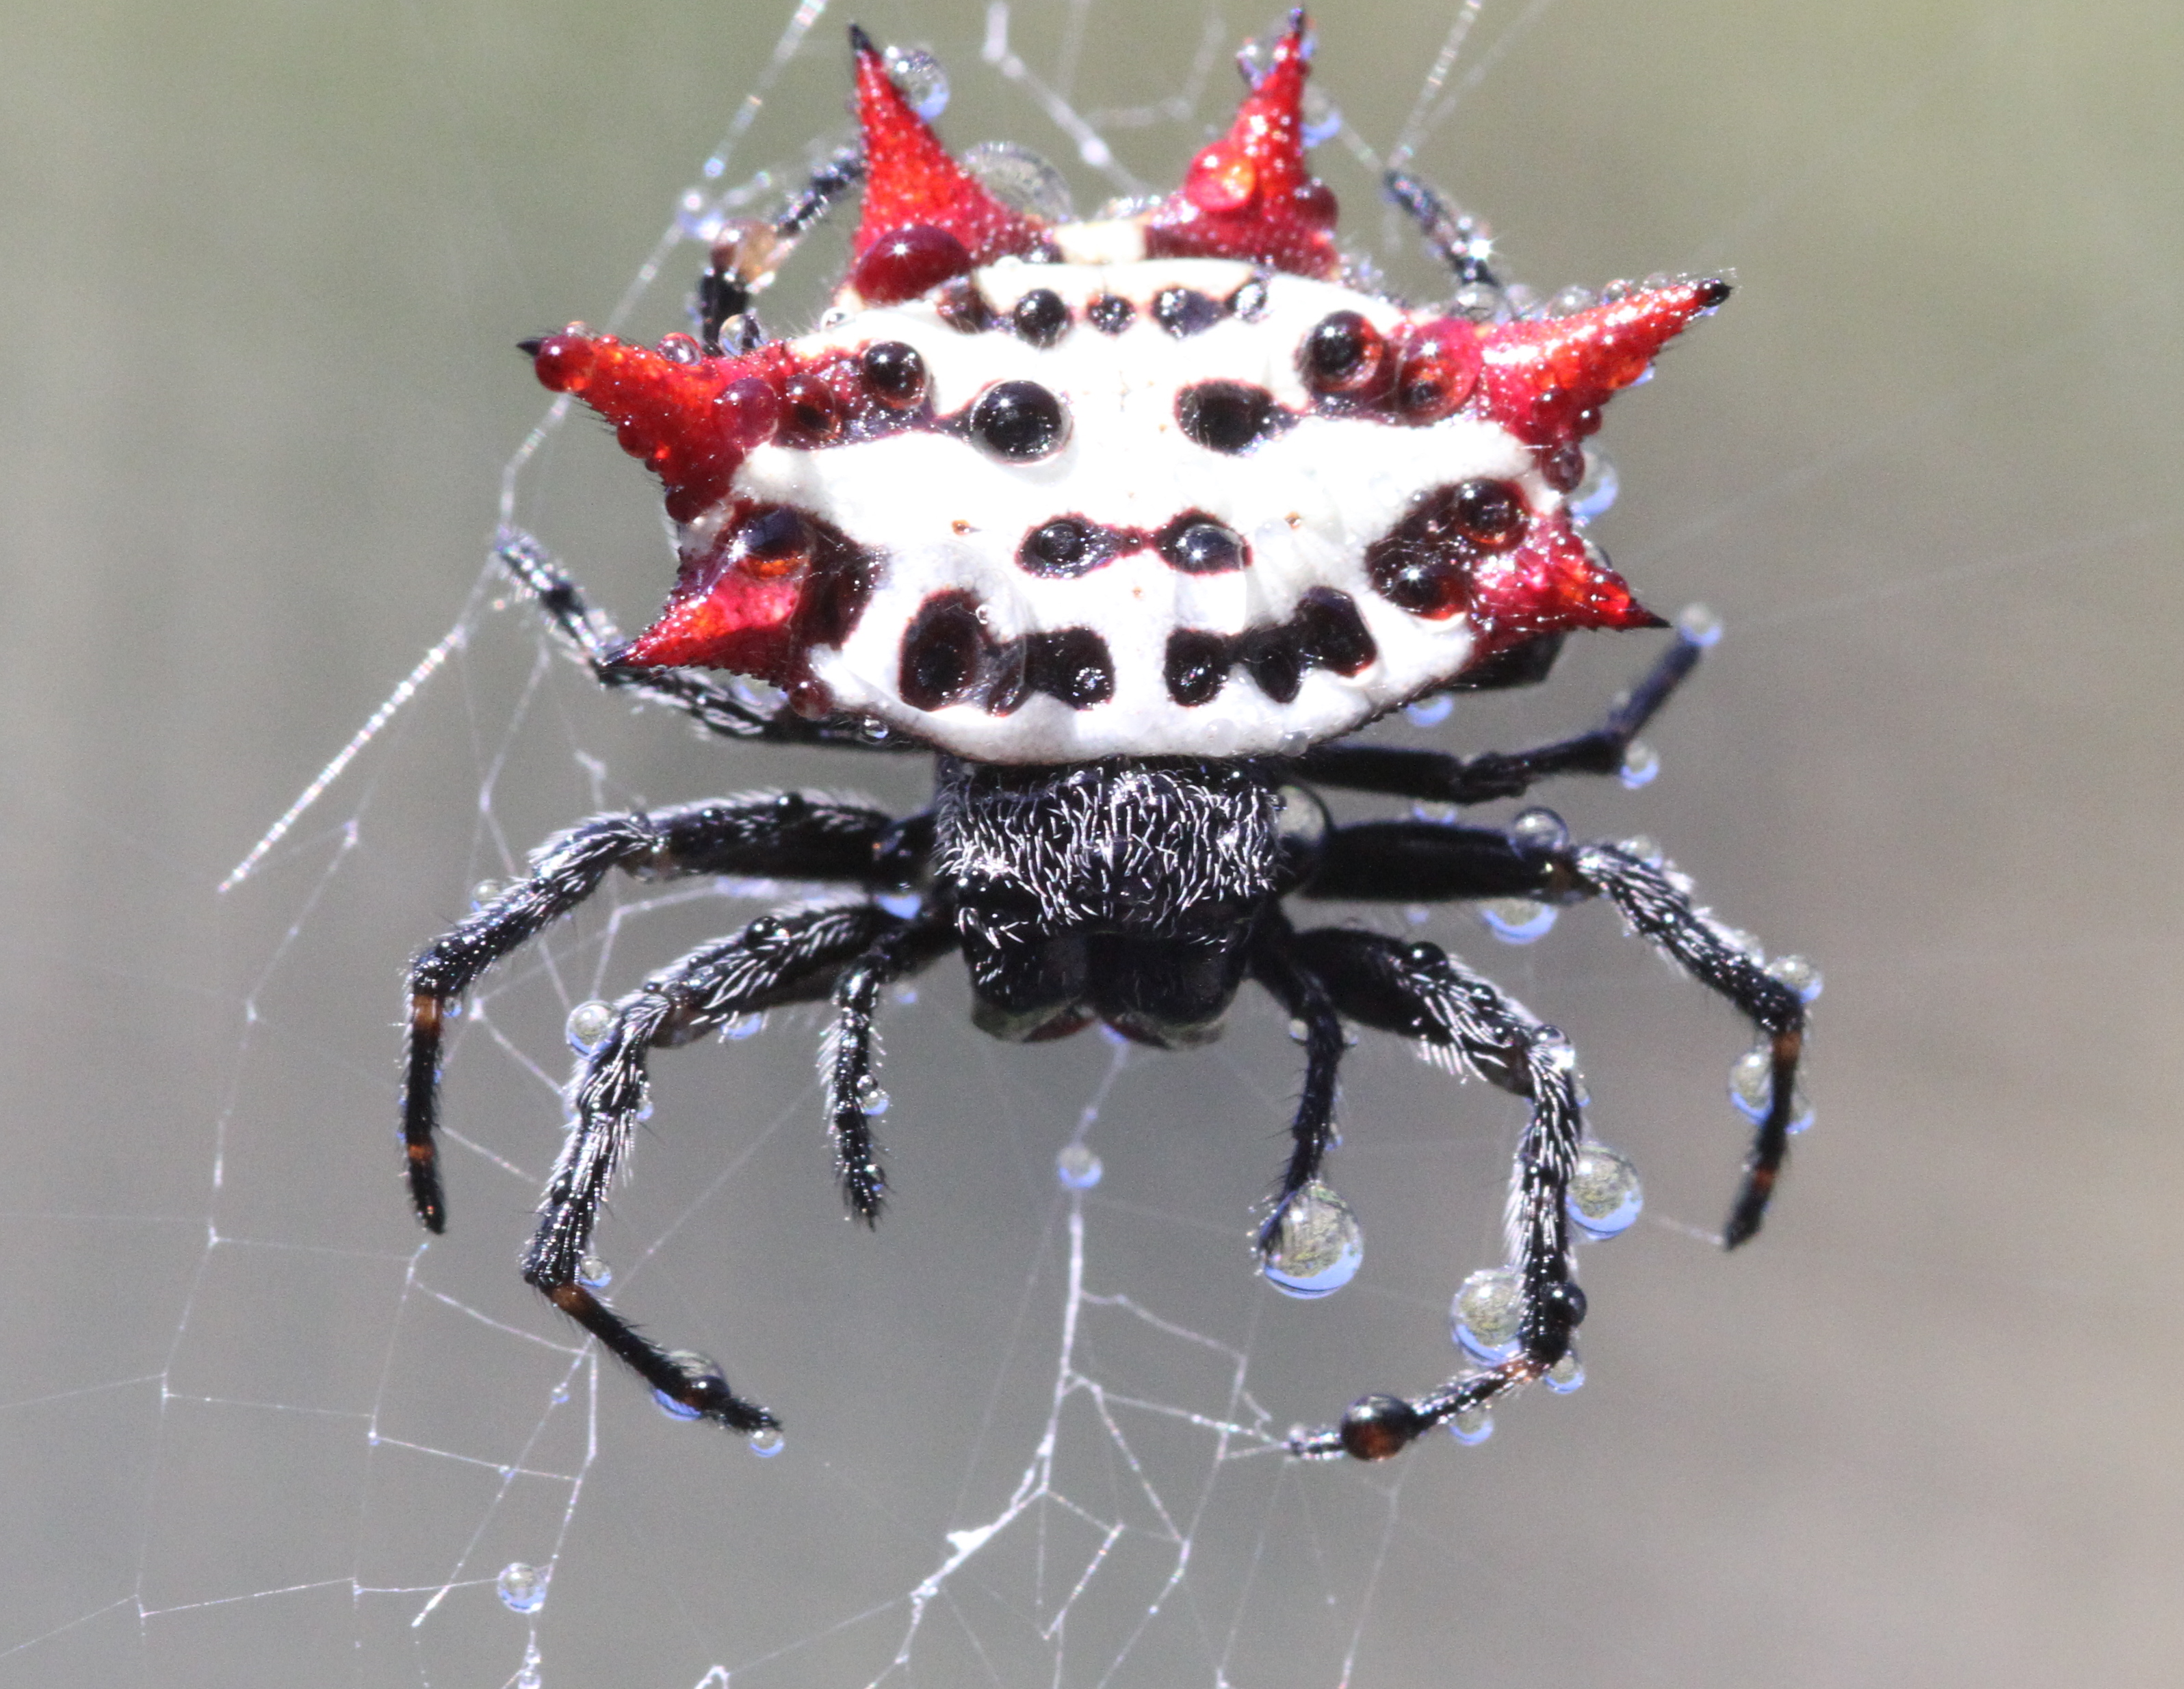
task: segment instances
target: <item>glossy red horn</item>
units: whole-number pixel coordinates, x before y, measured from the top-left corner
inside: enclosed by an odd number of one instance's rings
[[[1602,408],[1616,392],[1641,379],[1662,347],[1695,319],[1716,308],[1731,292],[1727,281],[1710,278],[1642,289],[1618,300],[1556,318],[1504,323],[1490,331],[1484,340],[1482,382],[1486,414],[1531,445],[1559,445],[1585,437],[1599,427]]]
[[[1193,160],[1182,187],[1149,214],[1145,228],[1150,256],[1195,256],[1243,258],[1312,278],[1331,276],[1340,264],[1333,235],[1338,209],[1333,192],[1310,175],[1305,167],[1302,101],[1308,66],[1306,15],[1294,11],[1266,75],[1244,99],[1228,135],[1202,149]]]
[[[862,136],[866,173],[861,222],[853,238],[850,284],[867,303],[885,303],[915,297],[942,281],[1006,255],[1032,256],[1049,245],[1042,225],[1005,203],[954,160],[890,78],[882,55],[861,30],[852,25],[850,36],[855,53],[856,105]]]

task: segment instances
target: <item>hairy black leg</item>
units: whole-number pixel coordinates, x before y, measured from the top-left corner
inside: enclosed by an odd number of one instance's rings
[[[735,322],[739,331],[730,337],[729,351],[745,352],[764,341],[751,306],[758,283],[783,261],[797,240],[864,175],[864,163],[860,148],[844,147],[814,167],[804,186],[771,221],[730,223],[716,241],[698,288],[695,308],[704,347],[710,356],[723,351],[723,328]]]
[[[1584,1295],[1571,1278],[1572,1251],[1564,1200],[1583,1136],[1580,1093],[1574,1052],[1561,1033],[1430,943],[1410,943],[1353,929],[1319,929],[1297,935],[1291,949],[1299,963],[1321,981],[1338,1012],[1363,1024],[1419,1040],[1436,1058],[1528,1100],[1529,1114],[1515,1158],[1510,1207],[1511,1258],[1523,1303],[1515,1354],[1490,1370],[1455,1379],[1418,1398],[1373,1394],[1353,1405],[1340,1425],[1292,1434],[1290,1447],[1299,1454],[1348,1453],[1362,1459],[1388,1458],[1428,1430],[1542,1375],[1564,1356],[1585,1312]]]
[[[434,1142],[440,1053],[448,1007],[494,964],[588,898],[613,868],[656,879],[699,874],[772,875],[883,886],[909,876],[895,846],[906,828],[883,814],[817,796],[787,792],[755,794],[677,806],[651,813],[599,815],[553,836],[531,853],[528,876],[509,886],[418,955],[411,967],[402,1120],[413,1204],[422,1223],[436,1233],[444,1229],[445,1210]]]
[[[1791,986],[1769,974],[1739,936],[1691,902],[1690,880],[1618,846],[1591,843],[1568,853],[1575,874],[1586,889],[1612,901],[1633,928],[1750,1018],[1766,1038],[1771,1073],[1768,1108],[1758,1124],[1743,1181],[1724,1230],[1723,1245],[1732,1249],[1758,1233],[1783,1164],[1797,1113],[1797,1075],[1802,1052],[1806,1016],[1803,999]]]
[[[1615,905],[1632,927],[1745,1014],[1767,1040],[1771,1084],[1766,1110],[1758,1125],[1743,1181],[1723,1232],[1724,1246],[1733,1248],[1757,1233],[1782,1166],[1797,1111],[1796,1078],[1803,1044],[1806,1006],[1796,988],[1770,974],[1744,939],[1693,903],[1691,881],[1673,870],[1653,865],[1625,847],[1605,844],[1566,847],[1508,836],[1493,829],[1416,821],[1363,823],[1329,830],[1303,894],[1312,897],[1401,901],[1521,897],[1559,903],[1602,897]]]
[[[532,593],[552,630],[578,657],[603,687],[626,692],[681,711],[708,731],[728,738],[773,743],[838,745],[868,749],[915,748],[898,736],[873,741],[855,720],[804,720],[784,706],[768,713],[747,702],[735,692],[689,669],[632,667],[617,660],[627,642],[610,618],[587,602],[581,588],[532,536],[515,528],[503,528],[497,539],[494,558],[513,578]]]
[[[522,1260],[523,1276],[665,1397],[730,1428],[749,1433],[777,1423],[764,1408],[735,1395],[717,1372],[699,1372],[648,1338],[578,1281],[578,1273],[601,1205],[647,1100],[649,1050],[690,1042],[732,1017],[786,1003],[823,999],[842,966],[905,925],[871,904],[857,903],[759,918],[734,936],[708,944],[655,974],[616,1004],[612,1025],[599,1043],[581,1061],[571,1090],[576,1123],[549,1179],[537,1230]]]
[[[1468,759],[1429,750],[1340,743],[1310,751],[1290,764],[1297,776],[1307,782],[1435,802],[1466,805],[1521,796],[1540,780],[1568,774],[1606,775],[1619,770],[1630,743],[1696,665],[1711,631],[1683,631],[1639,682],[1618,701],[1602,725],[1570,738],[1519,753],[1485,753]]]
[[[844,1199],[853,1214],[869,1225],[877,1222],[885,1198],[887,1180],[878,1161],[871,1125],[877,1080],[877,1049],[873,1022],[880,992],[889,983],[957,947],[958,941],[951,912],[925,914],[900,930],[886,935],[840,973],[833,990],[835,1017],[820,1058],[836,1170]]]
[[[1491,237],[1485,225],[1450,203],[1437,190],[1401,169],[1387,170],[1382,182],[1389,197],[1411,218],[1429,247],[1446,267],[1459,286],[1499,286],[1487,262],[1491,251]]]
[[[1297,1194],[1318,1176],[1326,1154],[1334,1143],[1338,1068],[1346,1047],[1341,1020],[1323,983],[1299,960],[1293,944],[1296,935],[1284,919],[1264,925],[1251,947],[1250,973],[1305,1029],[1306,1073],[1291,1128],[1293,1147],[1268,1215],[1256,1240],[1262,1258],[1276,1247],[1285,1214]]]

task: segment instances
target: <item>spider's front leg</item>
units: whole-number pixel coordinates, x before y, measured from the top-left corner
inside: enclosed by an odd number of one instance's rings
[[[1339,1426],[1292,1436],[1291,1452],[1306,1455],[1346,1453],[1362,1459],[1388,1458],[1427,1431],[1547,1372],[1566,1353],[1585,1313],[1585,1297],[1571,1277],[1572,1248],[1564,1201],[1583,1135],[1574,1053],[1561,1034],[1430,943],[1410,943],[1353,929],[1320,929],[1296,935],[1285,947],[1294,965],[1318,981],[1336,1012],[1364,1024],[1421,1040],[1462,1067],[1529,1101],[1529,1118],[1518,1149],[1511,1203],[1513,1261],[1522,1303],[1517,1353],[1490,1369],[1455,1380],[1416,1399],[1376,1394],[1355,1403]]]
[[[599,1042],[582,1059],[571,1088],[577,1122],[549,1180],[535,1235],[524,1256],[523,1276],[667,1399],[738,1431],[751,1433],[777,1423],[766,1409],[735,1394],[716,1369],[660,1347],[580,1282],[579,1273],[599,1212],[647,1099],[649,1052],[693,1041],[734,1016],[790,1003],[823,1000],[845,976],[879,978],[944,950],[945,926],[930,920],[907,923],[865,903],[760,917],[733,936],[706,945],[654,975],[616,1004],[613,1021]]]
[[[1290,1444],[1296,1453],[1388,1458],[1428,1430],[1540,1375],[1561,1358],[1584,1311],[1583,1294],[1568,1279],[1568,1240],[1563,1204],[1582,1133],[1574,1058],[1565,1040],[1431,944],[1408,945],[1366,932],[1328,929],[1299,935],[1287,947],[1295,966],[1319,981],[1340,1014],[1419,1040],[1531,1103],[1531,1120],[1520,1147],[1512,1213],[1523,1312],[1518,1353],[1493,1369],[1457,1378],[1417,1399],[1373,1395],[1354,1405],[1340,1426],[1300,1433]],[[1331,831],[1305,894],[1344,899],[1529,897],[1564,903],[1601,896],[1613,903],[1633,928],[1747,1015],[1766,1038],[1769,1083],[1741,1187],[1723,1235],[1731,1248],[1758,1231],[1797,1120],[1797,1073],[1804,1041],[1805,1002],[1798,989],[1768,970],[1741,938],[1692,903],[1689,881],[1621,846],[1550,844],[1485,828],[1384,821]]]
[[[921,836],[922,820],[898,825],[885,814],[813,795],[788,792],[745,795],[639,814],[600,815],[551,837],[531,854],[528,876],[509,885],[417,956],[410,969],[402,1120],[412,1203],[421,1222],[434,1233],[444,1230],[445,1211],[435,1142],[441,1047],[449,1008],[490,967],[589,897],[614,868],[660,879],[710,874],[770,875],[883,886],[907,877],[901,842]]]

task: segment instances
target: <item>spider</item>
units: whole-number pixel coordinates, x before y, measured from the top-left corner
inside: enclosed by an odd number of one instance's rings
[[[888,1192],[873,1136],[874,1017],[885,987],[953,951],[967,964],[979,1028],[1005,1040],[1050,1040],[1098,1022],[1139,1043],[1178,1048],[1211,1038],[1247,979],[1287,1011],[1304,1047],[1292,1147],[1256,1237],[1265,1265],[1279,1270],[1341,1214],[1323,1182],[1347,1022],[1392,1032],[1529,1104],[1513,1171],[1500,1346],[1423,1395],[1368,1394],[1332,1425],[1290,1433],[1294,1453],[1379,1459],[1557,1368],[1586,1309],[1574,1270],[1573,1181],[1587,1153],[1580,1079],[1564,1036],[1440,947],[1346,925],[1298,928],[1290,900],[1607,900],[1630,925],[1751,1019],[1762,1041],[1738,1070],[1756,1133],[1723,1241],[1733,1247],[1758,1231],[1795,1128],[1807,980],[1694,905],[1690,882],[1638,844],[1574,843],[1545,810],[1501,828],[1422,819],[1334,822],[1321,788],[1461,807],[1518,797],[1551,775],[1613,773],[1711,639],[1693,618],[1596,730],[1528,751],[1471,757],[1350,742],[1355,729],[1422,698],[1542,681],[1572,630],[1662,628],[1587,538],[1572,507],[1604,403],[1730,291],[1720,279],[1655,279],[1555,313],[1510,311],[1482,228],[1407,174],[1386,184],[1457,284],[1451,304],[1413,309],[1365,286],[1336,246],[1334,197],[1304,164],[1305,17],[1295,13],[1226,135],[1199,151],[1176,193],[1089,221],[1050,220],[1006,201],[946,152],[861,31],[850,31],[861,145],[833,156],[775,219],[727,226],[697,291],[696,327],[646,348],[575,325],[524,345],[546,387],[583,400],[662,481],[680,568],[663,614],[629,642],[529,536],[505,533],[497,554],[600,683],[669,704],[726,739],[933,753],[933,803],[905,819],[815,792],[751,793],[585,820],[540,845],[528,870],[419,954],[410,970],[403,1128],[415,1211],[434,1233],[447,1220],[434,1140],[443,1025],[480,975],[622,871],[644,878],[733,875],[833,884],[834,897],[768,914],[650,975],[577,1042],[571,1132],[547,1183],[523,1275],[677,1410],[768,1442],[778,1421],[702,1356],[660,1347],[598,1295],[582,1269],[599,1208],[646,1102],[649,1056],[774,1004],[832,1000],[822,1076],[837,1176],[851,1215],[873,1223]],[[808,336],[769,338],[753,301],[804,231],[860,181],[863,211],[834,304]],[[710,667],[772,683],[780,701],[696,673]]]

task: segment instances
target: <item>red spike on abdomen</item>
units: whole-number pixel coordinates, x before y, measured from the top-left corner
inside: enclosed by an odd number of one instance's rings
[[[1304,163],[1302,96],[1308,69],[1305,45],[1306,19],[1300,10],[1293,14],[1264,79],[1243,101],[1228,135],[1202,149],[1192,162],[1182,187],[1149,214],[1145,227],[1149,257],[1221,257],[1246,259],[1294,274],[1323,278],[1334,275],[1340,264],[1333,235],[1338,209],[1333,192],[1309,175]]]
[[[726,497],[733,473],[751,448],[772,436],[780,416],[779,386],[794,361],[785,347],[766,347],[744,358],[704,358],[688,336],[669,335],[658,350],[626,344],[613,336],[592,336],[576,326],[536,343],[535,369],[543,386],[580,397],[614,426],[619,444],[659,475],[666,489],[668,514],[677,522],[691,521]]]
[[[1559,509],[1532,521],[1523,542],[1509,552],[1488,557],[1477,564],[1470,583],[1468,611],[1479,636],[1474,661],[1544,633],[1591,628],[1624,630],[1663,626],[1663,620],[1635,602],[1626,582],[1578,532],[1567,510]]]
[[[954,160],[889,76],[883,59],[867,37],[853,27],[857,110],[862,134],[866,172],[862,218],[853,239],[850,284],[867,303],[894,303],[919,295],[940,282],[1005,256],[1033,256],[1050,249],[1043,225],[1004,203]]]
[[[1696,318],[1720,304],[1730,290],[1725,280],[1708,279],[1646,289],[1619,300],[1559,317],[1502,324],[1489,332],[1483,345],[1485,408],[1487,414],[1531,445],[1559,445],[1587,436],[1599,427],[1601,408],[1613,393],[1640,379],[1663,345]]]

